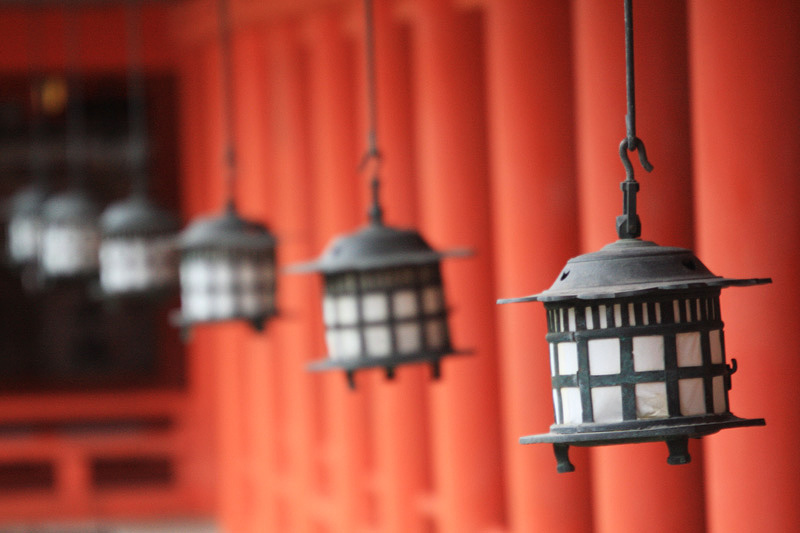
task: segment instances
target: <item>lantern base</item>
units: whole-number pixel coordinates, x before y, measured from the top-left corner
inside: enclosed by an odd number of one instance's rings
[[[611,424],[587,424],[580,426],[552,425],[550,433],[526,436],[519,438],[520,444],[553,443],[559,473],[571,472],[575,469],[568,457],[569,446],[597,446],[632,443],[664,441],[668,445],[669,454],[667,462],[672,465],[687,464],[692,460],[688,452],[688,438],[699,438],[715,433],[723,429],[765,425],[765,419],[744,419],[728,414],[699,417],[683,417],[670,419]]]
[[[470,351],[455,350],[451,351],[422,352],[406,355],[399,355],[384,357],[369,357],[346,360],[337,360],[328,358],[310,363],[307,367],[308,371],[317,372],[336,370],[345,370],[348,385],[351,389],[355,389],[355,372],[359,370],[380,367],[385,367],[387,379],[393,379],[395,374],[395,367],[415,363],[430,363],[432,379],[437,380],[441,375],[440,361],[443,357],[455,355],[463,355],[471,353]]]
[[[242,321],[247,322],[258,332],[263,332],[265,328],[267,320],[278,315],[277,311],[250,316],[235,316],[212,319],[201,319],[203,320],[189,318],[184,315],[179,310],[175,310],[170,314],[169,319],[173,326],[180,328],[182,341],[186,342],[190,339],[191,328],[198,325]]]

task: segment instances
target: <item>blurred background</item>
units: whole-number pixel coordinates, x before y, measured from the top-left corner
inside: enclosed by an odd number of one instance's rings
[[[168,317],[180,304],[176,295],[126,302],[98,298],[93,279],[43,284],[36,274],[4,261],[0,270],[0,532],[101,532],[166,531],[403,533],[796,531],[800,520],[799,397],[800,363],[792,339],[800,290],[795,279],[800,220],[800,4],[792,0],[648,0],[634,3],[638,131],[656,170],[637,173],[644,240],[691,248],[716,275],[773,278],[772,286],[727,290],[721,298],[728,356],[738,359],[729,408],[740,417],[766,417],[767,427],[731,430],[690,443],[691,464],[668,467],[663,442],[574,450],[575,473],[557,475],[550,445],[519,446],[519,436],[546,432],[553,419],[544,309],[537,303],[495,306],[495,299],[537,293],[549,287],[568,258],[615,241],[614,217],[621,213],[619,142],[626,135],[623,0],[375,0],[378,129],[382,143],[383,196],[388,224],[417,227],[435,248],[470,247],[475,256],[443,264],[453,343],[472,354],[443,360],[441,380],[431,381],[429,367],[403,366],[391,382],[381,370],[359,372],[352,391],[341,372],[309,374],[304,367],[325,354],[320,283],[314,275],[278,275],[278,315],[261,334],[238,322],[195,327],[185,345]],[[355,0],[230,0],[232,42],[231,109],[240,170],[235,192],[240,211],[277,233],[279,267],[314,258],[338,234],[365,224],[370,188],[357,166],[366,145],[367,116],[362,3]],[[70,102],[82,98],[81,159],[84,186],[102,208],[129,195],[131,60],[125,1],[0,1],[0,191],[7,226],[14,195],[45,175],[50,195],[70,188]],[[131,2],[141,14],[140,46],[150,197],[187,221],[222,209],[224,198],[224,104],[216,3],[204,0]]]

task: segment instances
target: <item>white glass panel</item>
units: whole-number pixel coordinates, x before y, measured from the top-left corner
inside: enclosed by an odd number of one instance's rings
[[[564,309],[562,308],[558,310],[559,315],[559,326],[558,330],[559,332],[563,332],[565,328],[564,323]]]
[[[52,275],[69,275],[90,272],[98,266],[99,235],[94,228],[77,226],[50,226],[44,230],[42,245],[42,266],[45,272]]]
[[[673,308],[674,322],[677,323],[681,322],[680,315],[680,308],[679,301],[675,300],[671,303],[673,303]]]
[[[242,259],[238,261],[237,270],[237,275],[238,281],[241,286],[249,288],[255,286],[258,280],[258,274],[256,264],[252,261],[248,259]]]
[[[619,304],[615,304],[613,308],[614,309],[614,313],[615,327],[619,327],[623,326],[622,319],[621,309],[621,305]]]
[[[434,350],[446,348],[446,329],[444,320],[438,319],[434,319],[425,321],[427,347]]]
[[[33,217],[14,217],[9,226],[9,245],[11,257],[15,260],[21,262],[34,260],[37,258],[40,244],[42,225],[40,219]]]
[[[662,323],[662,302],[656,302],[655,305],[655,316],[657,325]]]
[[[662,382],[651,382],[647,383],[639,383],[635,385],[636,407],[637,418],[641,419],[664,418],[669,416],[668,411],[666,389],[666,384]]]
[[[334,330],[327,330],[325,336],[326,340],[326,344],[328,349],[329,358],[334,360],[338,360],[340,351],[338,345],[338,331]]]
[[[208,261],[208,266],[210,279],[210,283],[218,290],[222,290],[229,291],[233,283],[234,277],[234,273],[232,265],[227,259],[219,258],[213,258]]]
[[[259,295],[254,290],[249,290],[240,294],[238,300],[238,307],[241,313],[251,316],[257,314],[261,309]]]
[[[593,319],[592,308],[590,307],[586,307],[585,310],[586,322],[586,326],[588,330],[594,329],[594,323]]]
[[[691,302],[689,299],[685,300],[685,311],[687,319],[687,321],[691,321],[691,315],[692,317],[691,308]]]
[[[575,308],[569,308],[568,311],[568,323],[569,331],[576,331],[576,323]]]
[[[592,402],[594,419],[595,423],[605,423],[620,422],[623,418],[621,386],[610,386],[608,387],[595,387],[591,389]]]
[[[211,302],[208,293],[196,291],[191,291],[185,296],[187,296],[185,300],[187,309],[187,315],[198,320],[206,320],[210,318],[212,309]]]
[[[562,342],[557,345],[559,368],[559,375],[570,375],[577,374],[578,368],[577,343],[573,342]]]
[[[362,298],[362,307],[364,320],[367,322],[375,322],[386,321],[389,315],[388,306],[388,297],[383,293],[367,293]]]
[[[600,326],[599,324],[600,329],[604,329],[608,327],[607,318],[607,309],[605,305],[600,305],[598,310],[599,312],[599,320]]]
[[[680,333],[676,335],[677,363],[679,367],[702,366],[702,356],[700,342],[700,332],[690,332],[688,333]]]
[[[384,325],[380,326],[370,326],[365,328],[365,333],[366,351],[367,355],[375,357],[385,357],[390,355],[392,351],[390,330],[389,326]]]
[[[425,314],[435,314],[441,312],[444,307],[444,300],[441,287],[435,286],[423,288],[422,299],[423,297],[423,310]]]
[[[563,418],[561,410],[558,405],[558,389],[552,389],[553,399],[553,403],[555,416],[555,420],[557,424],[563,424]]]
[[[200,258],[193,258],[182,263],[181,272],[182,277],[181,282],[185,287],[189,287],[194,290],[203,290],[210,284],[210,278],[208,266],[206,261]]]
[[[695,301],[696,313],[696,319],[699,320],[701,319],[701,306],[700,299],[696,299]]]
[[[713,330],[709,332],[710,350],[710,358],[712,363],[717,364],[721,364],[723,361],[722,353],[721,334],[721,330]]]
[[[629,325],[633,326],[636,325],[635,311],[635,307],[634,303],[629,303],[628,305],[628,309]]]
[[[633,363],[634,371],[638,372],[662,370],[665,368],[664,363],[664,340],[662,336],[637,336],[632,338]]]
[[[556,345],[552,343],[549,346],[550,360],[551,372],[551,376],[556,376]]]
[[[620,342],[618,338],[611,338],[607,339],[593,339],[588,341],[588,349],[589,367],[591,375],[611,375],[620,373]]]
[[[236,305],[234,294],[228,291],[216,292],[212,304],[213,305],[212,314],[215,318],[227,318],[235,315]]]
[[[724,413],[727,409],[725,397],[724,381],[722,376],[716,376],[712,378],[712,388],[714,407],[714,413]]]
[[[339,355],[344,359],[353,359],[358,357],[361,352],[361,341],[359,333],[356,328],[346,328],[338,330],[339,337],[338,341]]]
[[[398,352],[402,354],[406,354],[418,352],[421,350],[421,331],[420,326],[417,322],[411,323],[399,324],[395,326],[396,339]]]
[[[327,326],[336,325],[336,308],[335,297],[329,296],[325,296],[323,299],[323,318],[324,322]]]
[[[642,312],[643,324],[645,325],[649,325],[649,314],[648,307],[647,303],[642,303]]]
[[[338,323],[342,325],[352,325],[357,323],[358,319],[358,310],[356,297],[351,294],[349,295],[344,295],[336,297],[336,311]]]
[[[418,312],[417,294],[412,290],[402,290],[396,292],[393,296],[393,310],[395,318],[407,318],[417,316]]]
[[[582,409],[580,389],[576,387],[561,387],[561,392],[563,415],[563,424],[577,425],[582,423]]]
[[[685,416],[702,414],[706,414],[706,409],[703,382],[703,378],[692,378],[688,379],[679,379],[679,390],[681,414]]]

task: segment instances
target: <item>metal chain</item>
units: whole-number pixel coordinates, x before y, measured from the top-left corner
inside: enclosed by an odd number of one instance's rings
[[[223,155],[226,168],[226,203],[228,211],[235,212],[235,184],[237,176],[237,166],[234,135],[235,136],[232,84],[231,49],[231,20],[228,0],[218,0],[218,26],[220,50],[221,83],[222,99],[222,115],[224,131],[224,150]]]
[[[623,192],[623,215],[617,216],[617,233],[620,238],[638,238],[641,234],[641,225],[636,209],[636,195],[639,189],[639,185],[635,180],[633,167],[628,155],[628,151],[637,151],[640,163],[647,172],[651,172],[653,168],[647,158],[644,142],[636,136],[635,105],[634,54],[632,0],[624,0],[625,43],[626,57],[626,90],[627,94],[626,137],[621,142],[619,148],[619,154],[626,172],[626,180],[620,184]]]
[[[374,224],[382,224],[383,218],[383,212],[379,199],[379,191],[380,187],[379,170],[381,159],[381,154],[378,147],[377,132],[377,105],[375,59],[374,17],[372,0],[364,0],[365,28],[365,56],[366,88],[368,112],[368,121],[367,150],[363,157],[360,167],[363,171],[369,163],[373,162],[371,182],[371,199],[372,203],[369,210],[369,220]]]
[[[133,180],[133,190],[135,194],[146,195],[148,183],[147,117],[146,102],[142,61],[142,46],[141,3],[137,0],[128,0],[126,7],[126,23],[128,66],[128,94],[129,140],[128,153],[130,169]]]

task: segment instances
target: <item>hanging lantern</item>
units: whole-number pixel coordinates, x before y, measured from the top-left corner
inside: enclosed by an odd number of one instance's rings
[[[178,262],[175,238],[180,228],[178,218],[155,205],[147,196],[148,183],[146,106],[143,75],[140,62],[141,6],[127,3],[127,44],[129,59],[128,74],[128,107],[130,138],[128,152],[133,182],[133,191],[130,197],[107,208],[101,218],[102,241],[100,247],[100,283],[105,295],[152,295],[163,294],[178,285]]]
[[[75,189],[53,196],[45,202],[43,210],[43,224],[41,245],[40,268],[43,275],[47,278],[86,278],[96,276],[98,268],[98,251],[100,236],[98,226],[99,209],[94,201],[83,190]]]
[[[67,142],[66,153],[70,186],[68,190],[52,197],[45,202],[43,210],[43,224],[41,245],[40,272],[46,278],[54,279],[83,278],[96,276],[98,268],[98,251],[100,236],[98,225],[99,209],[94,201],[84,189],[86,174],[82,164],[86,154],[84,104],[79,72],[78,25],[76,7],[68,10],[67,37],[67,47],[70,57],[70,89],[67,112]]]
[[[42,211],[47,193],[38,183],[24,188],[12,197],[10,203],[9,219],[7,229],[8,257],[11,263],[18,266],[33,265],[38,261],[41,243],[42,225]]]
[[[538,295],[501,300],[497,303],[541,301],[546,308],[555,422],[547,434],[522,437],[520,443],[553,443],[559,473],[575,470],[568,457],[569,446],[591,446],[664,440],[669,448],[668,464],[689,463],[688,439],[702,437],[726,428],[765,425],[764,419],[743,419],[731,414],[728,392],[731,388],[731,375],[737,371],[736,359],[727,362],[719,298],[722,287],[768,284],[771,279],[731,279],[714,276],[691,251],[640,240],[641,227],[636,210],[636,194],[639,189],[627,151],[637,151],[644,169],[651,171],[642,142],[635,134],[635,110],[633,106],[632,18],[630,0],[625,0],[626,48],[628,59],[628,136],[622,141],[620,152],[627,176],[621,187],[624,192],[624,214],[617,219],[618,240],[596,252],[570,259],[551,287]]]
[[[362,164],[375,163],[372,181],[372,203],[369,213],[370,223],[354,233],[337,237],[317,260],[290,268],[294,272],[321,272],[324,282],[323,313],[329,357],[308,366],[311,371],[344,370],[351,388],[355,387],[354,374],[357,369],[383,366],[389,379],[393,378],[395,366],[422,362],[431,364],[434,380],[440,376],[440,358],[455,352],[451,345],[440,265],[444,257],[468,254],[463,250],[444,252],[434,251],[417,231],[386,226],[383,222],[383,211],[379,201],[379,181],[377,167],[380,162],[377,133],[374,51],[374,29],[371,0],[365,0],[367,102],[369,109],[368,149]]]
[[[180,258],[181,311],[175,316],[175,322],[184,329],[185,336],[191,326],[198,323],[245,320],[259,331],[263,330],[266,320],[276,314],[275,297],[275,238],[264,225],[241,217],[236,210],[234,199],[234,186],[236,171],[232,97],[230,84],[231,76],[230,53],[230,17],[226,0],[220,0],[218,17],[221,52],[223,110],[226,142],[225,159],[227,170],[227,209],[222,215],[198,219],[184,230],[179,238]]]

